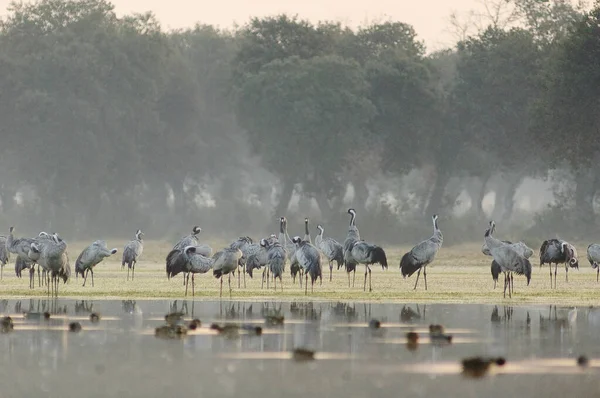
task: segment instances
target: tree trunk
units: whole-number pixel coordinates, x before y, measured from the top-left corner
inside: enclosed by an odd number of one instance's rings
[[[275,216],[278,217],[285,216],[287,212],[292,195],[293,195],[295,183],[291,180],[282,180],[282,190],[279,196],[279,200],[277,205],[275,209]]]
[[[440,213],[443,209],[443,200],[445,189],[450,178],[450,174],[444,171],[440,171],[438,174],[434,184],[433,192],[432,193],[428,204],[426,214],[432,215]]]
[[[595,187],[594,184],[594,177],[589,170],[579,170],[575,172],[576,189],[575,192],[575,202],[577,214],[577,221],[583,225],[586,232],[589,231],[594,224],[595,220],[595,215],[593,209],[593,199]]]
[[[524,174],[518,173],[511,176],[504,192],[503,206],[502,217],[501,219],[509,221],[511,219],[514,209],[515,199],[515,195],[517,190],[521,184],[524,178]]]
[[[366,205],[369,196],[369,192],[366,183],[366,179],[359,177],[354,177],[351,182],[354,190],[354,195],[352,205],[357,211],[360,214],[364,214],[367,212]]]
[[[487,192],[487,186],[488,182],[491,177],[491,173],[485,173],[481,178],[481,186],[478,197],[476,198],[475,209],[477,220],[482,220],[484,217],[484,213],[482,205],[483,200]]]

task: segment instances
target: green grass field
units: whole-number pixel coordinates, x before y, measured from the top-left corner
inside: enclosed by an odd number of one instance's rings
[[[428,291],[424,290],[422,274],[416,291],[413,290],[416,275],[404,280],[399,271],[399,261],[402,255],[409,247],[385,247],[390,268],[385,272],[378,266],[373,267],[372,280],[373,292],[363,292],[364,266],[358,268],[354,288],[348,288],[348,278],[344,270],[333,270],[333,280],[329,282],[329,269],[325,263],[323,284],[316,283],[312,294],[305,297],[297,282],[293,286],[288,266],[285,273],[283,290],[261,289],[260,272],[254,274],[254,279],[246,278],[247,288],[238,289],[237,275],[232,280],[232,299],[257,300],[298,299],[416,302],[453,303],[530,303],[576,305],[596,305],[600,300],[600,284],[596,282],[596,274],[585,258],[584,246],[579,244],[580,270],[569,270],[569,283],[565,282],[564,266],[559,266],[557,289],[550,289],[548,265],[540,269],[537,255],[532,259],[533,269],[531,284],[527,287],[524,276],[515,276],[515,293],[512,299],[502,299],[503,275],[500,276],[498,287],[494,290],[490,271],[491,257],[484,256],[480,251],[481,243],[473,243],[441,249],[435,262],[428,269]],[[166,279],[165,258],[172,245],[166,242],[146,241],[143,255],[136,268],[135,281],[126,281],[126,270],[121,270],[120,262],[124,242],[107,241],[109,248],[117,247],[120,251],[111,259],[100,264],[95,268],[95,286],[91,287],[91,277],[86,287],[82,287],[82,279],[75,280],[74,274],[68,283],[59,285],[59,297],[106,299],[123,298],[149,299],[164,298],[182,298],[185,292],[181,274],[171,280]],[[0,296],[15,298],[36,296],[41,297],[47,296],[46,287],[38,287],[36,274],[36,289],[28,289],[28,273],[21,279],[14,277],[14,255],[9,265],[4,268],[4,276],[0,283]],[[210,273],[196,276],[196,299],[219,299],[219,282]],[[86,246],[84,242],[69,243],[69,253],[72,269],[79,253]],[[230,299],[225,278],[223,299]],[[211,242],[214,248],[223,248],[224,242]],[[191,298],[191,284],[188,298]]]

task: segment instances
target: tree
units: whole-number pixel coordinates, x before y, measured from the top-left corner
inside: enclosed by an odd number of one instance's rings
[[[563,160],[569,163],[575,173],[577,185],[575,195],[575,203],[583,225],[589,225],[593,220],[592,200],[600,185],[597,178],[590,178],[589,172],[600,158],[600,145],[597,138],[600,131],[600,118],[598,117],[600,109],[600,91],[600,71],[597,66],[600,58],[600,5],[584,16],[582,21],[576,24],[567,38],[561,42],[551,62],[547,66],[544,83],[544,94],[540,99],[535,110],[535,123],[532,130],[537,143],[544,152],[546,159],[551,160],[550,166],[557,167]]]
[[[283,192],[276,214],[282,214],[287,207],[295,182],[306,182],[306,188],[316,196],[325,214],[330,208],[324,204],[324,199],[340,195],[338,173],[342,170],[344,157],[366,133],[368,124],[375,111],[367,96],[368,85],[363,72],[357,63],[334,56],[326,56],[303,59],[295,56],[282,60],[276,60],[266,65],[256,74],[248,77],[238,93],[237,100],[238,118],[242,126],[247,130],[253,147],[262,157],[264,163],[282,178]]]

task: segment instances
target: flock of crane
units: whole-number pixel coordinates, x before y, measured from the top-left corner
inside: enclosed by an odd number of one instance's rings
[[[368,281],[371,292],[371,265],[378,264],[384,269],[388,268],[387,258],[384,250],[379,246],[362,240],[356,222],[356,211],[349,208],[350,222],[345,241],[341,244],[332,238],[324,236],[324,228],[320,225],[316,226],[319,232],[313,243],[309,229],[309,220],[305,218],[305,234],[303,238],[296,236],[291,239],[287,232],[287,220],[282,216],[279,221],[279,235],[272,234],[256,243],[248,236],[239,237],[228,246],[214,254],[211,247],[198,241],[201,227],[194,226],[191,234],[180,239],[166,257],[166,270],[168,279],[180,273],[184,275],[185,296],[188,291],[190,275],[192,280],[192,294],[195,294],[195,274],[203,274],[212,270],[214,276],[220,280],[220,296],[222,296],[223,276],[227,275],[231,296],[231,276],[238,272],[238,287],[240,287],[240,274],[247,275],[252,277],[253,271],[262,269],[262,286],[266,281],[268,289],[271,279],[276,291],[278,278],[282,290],[285,267],[289,263],[293,284],[298,277],[301,288],[303,276],[306,295],[308,292],[308,279],[310,275],[312,293],[316,279],[322,280],[321,258],[327,259],[329,267],[329,280],[332,280],[333,263],[337,262],[337,268],[345,267],[350,287],[350,273],[353,273],[353,285],[358,264],[365,265],[364,291]],[[8,263],[11,253],[16,255],[15,268],[16,276],[21,277],[22,270],[29,269],[29,288],[34,288],[34,271],[37,263],[39,287],[47,283],[49,293],[57,296],[60,278],[66,283],[71,274],[71,270],[66,242],[55,233],[40,232],[36,238],[14,238],[14,227],[10,227],[8,236],[0,236],[0,264],[2,268]],[[529,259],[535,252],[522,242],[501,241],[493,236],[496,225],[491,220],[484,234],[483,254],[493,258],[491,269],[495,289],[500,272],[504,274],[504,298],[508,287],[510,298],[514,290],[513,274],[524,275],[529,286],[532,268]],[[400,262],[400,271],[405,278],[417,273],[414,289],[416,290],[421,271],[427,291],[426,269],[434,260],[443,243],[443,236],[438,226],[438,216],[433,214],[433,236],[419,243],[403,256]],[[565,264],[567,282],[569,268],[579,268],[577,252],[574,246],[560,239],[550,239],[543,242],[540,251],[540,267],[545,263],[549,264],[552,288],[552,264],[554,264],[554,284],[555,288],[558,264]],[[75,262],[76,276],[82,275],[84,287],[90,274],[94,278],[94,267],[108,257],[117,253],[117,248],[108,249],[105,241],[97,240],[83,250]],[[127,280],[134,278],[136,264],[142,255],[144,247],[143,232],[137,229],[135,237],[124,246],[121,265],[127,268]],[[600,274],[600,244],[589,244],[587,251],[587,256],[592,268],[597,270],[597,282]]]

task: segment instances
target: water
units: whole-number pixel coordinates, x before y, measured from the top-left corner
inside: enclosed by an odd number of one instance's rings
[[[265,396],[347,397],[388,396],[443,397],[570,396],[597,396],[600,391],[600,308],[560,308],[545,306],[514,306],[439,304],[418,305],[320,302],[157,301],[85,300],[0,300],[0,311],[13,317],[15,324],[13,333],[0,334],[0,397],[176,397]],[[165,340],[154,337],[154,328],[163,324],[166,312],[183,309],[187,319],[200,318],[202,327],[181,340]],[[502,373],[475,380],[461,376],[460,359],[476,355],[500,355],[508,359]],[[263,326],[263,336],[243,334],[236,338],[227,338],[209,329],[211,322],[249,323]],[[454,338],[450,345],[432,344],[427,337],[430,323],[441,323]],[[296,346],[316,350],[316,360],[297,363],[291,359],[291,352]],[[285,316],[284,326],[265,326],[264,315],[277,310]],[[420,343],[415,351],[407,349],[405,335],[412,329],[420,334]],[[51,320],[22,318],[21,313],[52,311]],[[576,367],[576,357],[583,353],[591,360],[587,370]],[[68,332],[68,323],[78,320],[84,329],[78,333]],[[375,318],[382,321],[382,328],[375,330],[368,328],[368,321]],[[102,318],[98,324],[90,323],[89,314],[93,311],[99,312]]]

